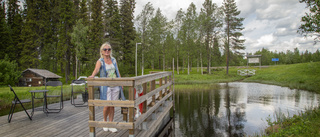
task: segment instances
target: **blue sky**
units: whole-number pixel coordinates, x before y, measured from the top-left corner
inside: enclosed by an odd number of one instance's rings
[[[305,3],[301,3],[297,0],[236,0],[238,8],[242,13],[238,16],[245,18],[243,24],[244,30],[242,31],[246,40],[245,44],[246,50],[240,52],[247,53],[253,53],[264,48],[271,50],[269,51],[285,52],[288,50],[294,51],[292,50],[297,47],[303,53],[306,49],[310,52],[314,52],[318,49],[320,49],[320,42],[314,45],[313,38],[309,37],[307,39],[301,35],[297,33],[297,31],[301,23],[300,22],[302,15],[303,17],[308,10],[305,7]],[[181,7],[185,12],[192,1],[196,6],[199,13],[202,6],[203,0],[158,0],[156,1],[151,1],[155,9],[159,8],[166,17],[170,20],[175,18],[177,12]],[[136,8],[134,13],[135,17],[141,12],[143,7],[149,1],[143,0],[136,0]],[[223,0],[212,0],[219,6],[221,6]]]

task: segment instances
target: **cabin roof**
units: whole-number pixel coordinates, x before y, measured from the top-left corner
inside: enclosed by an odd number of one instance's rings
[[[29,68],[25,70],[22,72],[22,74],[28,71],[30,71],[39,75],[45,78],[62,78],[62,77],[56,74],[44,69],[37,69]]]

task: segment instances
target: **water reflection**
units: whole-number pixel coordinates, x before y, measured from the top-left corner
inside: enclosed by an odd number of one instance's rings
[[[220,89],[190,91],[186,92],[176,90],[175,101],[176,112],[175,117],[176,118],[175,125],[176,126],[175,133],[176,136],[241,136],[252,135],[255,133],[259,133],[266,128],[267,124],[265,119],[269,117],[273,118],[273,114],[280,111],[286,114],[292,116],[292,115],[302,111],[306,108],[318,106],[319,98],[317,94],[299,90],[291,90],[288,88],[270,85],[251,83],[232,82],[234,83],[224,83],[220,84]]]

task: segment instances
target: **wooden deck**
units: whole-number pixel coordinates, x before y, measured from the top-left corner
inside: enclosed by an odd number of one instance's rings
[[[0,137],[31,136],[29,137],[38,136],[72,136],[70,137],[87,136],[99,137],[106,136],[118,136],[122,137],[135,136],[141,137],[150,136],[172,136],[172,132],[174,129],[173,118],[170,117],[170,111],[174,112],[174,107],[173,99],[174,91],[172,73],[170,72],[160,72],[142,76],[127,78],[99,78],[87,79],[89,98],[89,107],[76,107],[71,104],[70,100],[64,102],[64,109],[59,113],[49,113],[48,116],[40,110],[43,108],[41,107],[36,108],[41,111],[35,111],[31,122],[23,110],[14,114],[10,124],[7,121],[7,116],[0,117]],[[94,99],[94,86],[125,86],[129,87],[129,98],[125,101],[105,101]],[[115,116],[113,122],[99,122],[103,120],[103,106],[115,106]],[[143,105],[143,114],[138,118],[134,120],[134,110],[141,102]],[[135,99],[134,90],[135,85],[143,85],[143,95]],[[118,133],[107,132],[103,131],[102,126],[115,127],[118,129]],[[121,114],[120,106],[128,108],[125,114]],[[59,102],[48,106],[50,108],[55,108],[59,107]],[[156,80],[159,79],[159,87],[156,88]],[[124,117],[129,121],[123,121]],[[27,111],[31,113],[31,108]],[[163,79],[165,80],[163,84]]]
[[[74,137],[85,136],[89,136],[89,129],[88,125],[89,115],[89,111],[88,107],[74,107],[72,104],[71,106],[70,101],[64,101],[64,109],[59,113],[49,113],[48,116],[40,110],[43,107],[38,107],[33,116],[31,122],[28,117],[24,111],[14,113],[11,123],[8,123],[7,119],[8,115],[0,117],[0,136],[3,137],[30,136],[28,137],[41,136],[67,136]],[[123,136],[128,137],[129,135],[128,130],[118,129],[118,133],[106,132],[101,129],[103,128],[96,128],[96,133],[97,137],[104,136],[113,137]],[[122,122],[122,115],[119,107],[115,107],[115,122]],[[102,113],[103,107],[96,107],[96,121],[102,121],[103,117]],[[58,107],[59,103],[49,105],[49,107]],[[135,130],[137,137],[140,131],[139,130]],[[31,113],[31,108],[27,112]]]

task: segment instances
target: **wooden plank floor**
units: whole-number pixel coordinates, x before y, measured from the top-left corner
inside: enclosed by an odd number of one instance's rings
[[[89,136],[89,129],[88,125],[89,113],[88,107],[74,107],[72,104],[71,106],[70,101],[64,101],[64,109],[59,113],[49,113],[48,116],[40,110],[43,107],[38,107],[39,111],[35,111],[31,122],[28,117],[24,111],[14,113],[10,124],[7,120],[8,115],[0,117],[0,137],[8,137],[25,136],[29,137],[40,136],[69,136],[74,137],[85,136]],[[101,129],[103,128],[96,128],[96,137],[105,136],[116,136],[114,137],[123,136],[128,137],[128,130],[118,129],[118,133],[106,132]],[[95,107],[96,117],[96,121],[102,121],[103,117],[102,113],[103,107]],[[120,111],[120,107],[116,107],[114,121],[119,122],[124,122],[122,119],[122,115]],[[56,103],[48,106],[50,108],[58,107],[60,103]],[[141,130],[135,130],[135,134],[138,135]],[[31,108],[27,112],[31,113]]]

